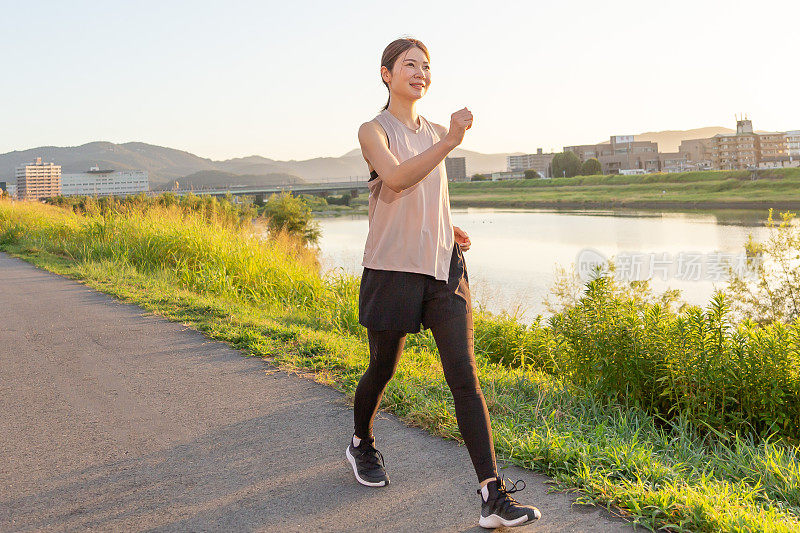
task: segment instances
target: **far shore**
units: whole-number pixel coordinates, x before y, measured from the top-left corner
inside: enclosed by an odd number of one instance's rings
[[[688,211],[717,209],[728,210],[767,210],[772,207],[776,212],[785,210],[800,211],[800,200],[794,201],[744,201],[740,200],[720,201],[693,201],[689,202],[669,201],[614,200],[610,201],[574,200],[557,200],[553,201],[492,199],[483,200],[474,198],[462,199],[450,197],[450,204],[451,208],[485,208],[508,209],[563,209],[567,210],[576,209],[639,209],[681,211]],[[352,207],[333,210],[313,210],[313,216],[320,218],[334,218],[344,216],[367,216],[368,212],[366,205],[356,204]]]
[[[571,178],[463,181],[449,183],[450,206],[460,208],[475,207],[486,208],[634,209],[656,209],[677,211],[706,210],[800,210],[800,168],[762,169],[758,171],[700,171],[666,174],[576,176]],[[349,207],[338,205],[312,205],[316,216],[363,215],[367,210],[367,196],[362,194],[353,199]]]
[[[800,209],[800,200],[784,202],[770,201],[701,201],[689,202],[667,201],[593,201],[589,200],[579,201],[546,201],[524,200],[515,201],[503,200],[454,199],[451,197],[450,203],[451,207],[484,207],[507,208],[596,208],[600,209],[615,208],[635,208],[681,210],[710,209],[766,209],[773,208],[777,210],[784,209]]]

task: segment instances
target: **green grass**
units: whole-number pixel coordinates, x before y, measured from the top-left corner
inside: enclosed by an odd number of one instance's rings
[[[643,207],[671,206],[760,207],[764,205],[800,206],[800,168],[786,169],[763,169],[758,171],[758,179],[753,180],[750,171],[702,171],[669,174],[665,173],[631,176],[609,175],[529,180],[512,180],[450,183],[451,206],[533,207],[550,205],[587,206],[620,206]]]
[[[608,391],[593,384],[592,375],[612,376],[612,359],[605,366],[586,363],[632,351],[668,359],[684,352],[657,350],[658,344],[613,341],[623,336],[647,340],[642,324],[657,329],[675,325],[676,316],[623,312],[630,303],[621,294],[597,292],[560,323],[527,327],[510,318],[477,312],[475,330],[479,377],[492,420],[498,458],[552,476],[562,489],[580,489],[579,500],[611,507],[650,528],[664,527],[674,531],[797,531],[800,508],[800,477],[796,443],[779,434],[700,427],[682,410],[667,417],[608,383]],[[266,357],[282,367],[312,371],[317,379],[351,396],[369,360],[364,330],[357,322],[357,278],[343,275],[319,277],[314,256],[285,236],[265,242],[252,237],[248,229],[172,207],[130,210],[106,216],[77,214],[50,206],[0,200],[0,248],[49,270],[81,280],[93,287],[203,331],[209,337],[225,341],[251,355]],[[406,351],[383,398],[382,406],[434,434],[460,441],[453,404],[430,332],[409,336]],[[704,361],[715,356],[713,329],[696,344]],[[588,325],[572,338],[565,334],[572,319]],[[591,346],[596,356],[584,361],[573,360]],[[712,306],[698,325],[716,321]],[[647,379],[648,372],[642,371],[630,379]],[[636,365],[624,367],[626,374],[636,370]],[[604,315],[595,308],[605,301]]]

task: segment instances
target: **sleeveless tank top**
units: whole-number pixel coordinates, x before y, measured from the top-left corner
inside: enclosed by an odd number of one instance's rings
[[[444,160],[424,178],[413,186],[398,193],[385,186],[379,176],[373,172],[368,184],[370,193],[368,210],[369,228],[363,257],[362,266],[373,269],[412,272],[430,275],[438,280],[447,281],[451,257],[455,243],[450,208],[446,170]],[[440,140],[438,133],[425,118],[419,115],[420,125],[415,131],[409,128],[386,109],[375,117],[386,133],[390,151],[400,163],[423,152]]]

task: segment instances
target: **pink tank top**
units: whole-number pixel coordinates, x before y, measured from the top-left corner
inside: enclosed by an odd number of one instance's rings
[[[455,243],[450,208],[447,178],[444,160],[416,185],[397,193],[384,185],[380,176],[368,182],[370,192],[368,212],[369,226],[362,266],[373,269],[412,272],[430,275],[438,280],[447,281],[453,247]],[[420,124],[418,130],[413,130],[401,122],[387,110],[383,110],[376,118],[387,134],[390,151],[400,163],[423,152],[440,140],[438,133],[424,117],[419,116]]]

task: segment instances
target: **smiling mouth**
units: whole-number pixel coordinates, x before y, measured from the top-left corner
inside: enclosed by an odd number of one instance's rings
[[[424,88],[424,84],[420,83],[412,83],[414,84],[409,84],[413,87],[421,89]]]

